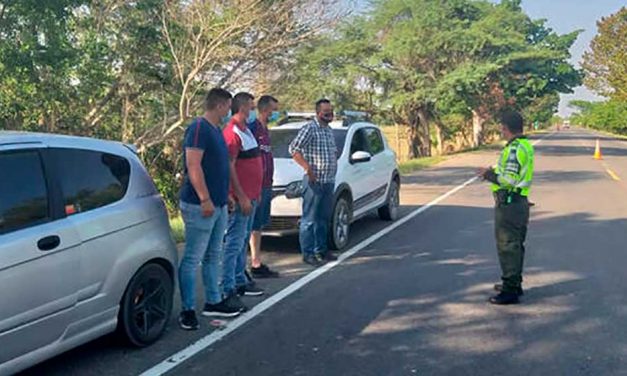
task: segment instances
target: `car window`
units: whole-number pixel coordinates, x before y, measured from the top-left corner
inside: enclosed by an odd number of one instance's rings
[[[382,136],[379,130],[375,128],[366,128],[365,130],[370,152],[373,156],[384,151],[384,144]]]
[[[2,174],[0,181],[0,234],[32,226],[49,220],[48,199],[47,188],[40,156],[38,152],[34,150],[28,151],[8,152],[0,153],[0,170]]]
[[[271,128],[270,132],[271,138],[273,157],[276,158],[291,158],[289,151],[289,145],[299,132],[299,129],[281,129],[281,127],[277,127],[275,128]],[[346,139],[347,131],[344,129],[333,129],[336,146],[338,150],[338,155],[339,157],[342,153]]]
[[[65,212],[69,215],[89,211],[118,201],[124,197],[128,187],[130,176],[130,164],[125,158],[111,154],[87,150],[71,149],[53,149],[50,151],[64,197]]]
[[[369,149],[367,136],[366,129],[360,127],[353,135],[351,142],[351,146],[350,153],[351,155],[356,152],[359,151],[369,152]]]

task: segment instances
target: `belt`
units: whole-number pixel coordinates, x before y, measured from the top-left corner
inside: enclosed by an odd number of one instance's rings
[[[513,203],[523,202],[527,202],[527,197],[520,194],[520,189],[518,189],[513,191],[501,190],[494,192],[495,201],[497,205],[505,205]]]

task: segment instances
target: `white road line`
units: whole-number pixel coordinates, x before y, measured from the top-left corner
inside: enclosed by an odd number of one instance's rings
[[[140,376],[157,376],[162,375],[180,365],[192,357],[225,337],[304,286],[319,277],[368,246],[424,212],[478,180],[476,176],[417,209],[385,228],[362,241],[340,255],[337,261],[331,262],[317,269],[302,277],[275,294],[255,306],[250,310],[231,322],[222,330],[216,330],[149,369],[143,372]],[[552,133],[532,143],[536,145],[552,135]]]

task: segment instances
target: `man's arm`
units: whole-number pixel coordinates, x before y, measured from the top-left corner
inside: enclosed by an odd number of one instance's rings
[[[243,214],[247,216],[252,212],[252,205],[250,200],[244,192],[238,177],[236,166],[237,157],[241,148],[241,139],[234,133],[232,129],[227,128],[224,134],[229,156],[230,182],[233,191]]]
[[[300,152],[296,151],[292,156],[294,160],[297,164],[301,166],[308,176],[309,180],[313,183],[315,183],[316,179],[312,169],[311,168],[311,167]]]
[[[229,165],[230,167],[230,182],[232,186],[243,214],[247,216],[251,214],[252,210],[252,205],[250,200],[244,192],[239,181],[236,168],[236,164],[237,158],[231,157]]]
[[[511,162],[509,160],[506,164],[504,171],[497,171],[493,168],[482,169],[480,172],[480,176],[484,179],[505,189],[512,189],[516,187],[524,176],[521,170],[522,166],[526,165],[528,156],[525,149],[519,146],[515,151],[515,160]]]
[[[202,169],[202,164],[201,164],[204,153],[203,149],[189,148],[185,148],[186,158],[186,165],[190,181],[200,200],[201,207],[203,216],[207,217],[213,215],[215,208],[210,196],[206,183],[204,173]]]
[[[312,130],[310,126],[306,126],[302,129],[301,129],[296,138],[292,142],[289,147],[289,151],[293,158],[296,163],[301,166],[308,176],[311,182],[315,182],[315,176],[311,167],[304,157],[303,155],[303,151],[307,144],[311,142],[312,134]]]

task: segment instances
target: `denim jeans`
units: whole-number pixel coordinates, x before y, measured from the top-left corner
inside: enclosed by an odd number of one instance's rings
[[[201,206],[181,202],[180,207],[185,225],[185,236],[186,240],[184,254],[179,267],[179,281],[183,310],[195,310],[196,276],[197,268],[202,262],[202,275],[204,286],[206,303],[217,304],[223,299],[219,284],[221,275],[221,270],[220,266],[223,253],[223,239],[228,217],[228,211],[226,206],[216,208],[214,214],[209,217],[203,217]]]
[[[256,201],[251,201],[253,208],[252,213],[246,217],[242,212],[238,204],[229,216],[225,240],[225,247],[223,267],[223,272],[222,287],[226,296],[232,294],[236,288],[246,285],[250,282],[245,273],[248,243],[252,229],[257,203]]]
[[[302,209],[303,213],[300,224],[300,234],[299,236],[301,251],[304,257],[315,254],[325,254],[328,249],[328,236],[329,222],[331,218],[334,193],[334,183],[309,183],[304,192],[303,203]]]

